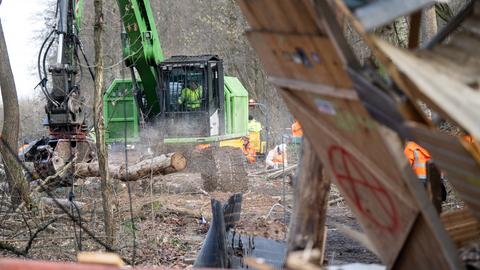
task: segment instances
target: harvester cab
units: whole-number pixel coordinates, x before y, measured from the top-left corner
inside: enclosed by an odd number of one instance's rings
[[[161,103],[163,98],[162,114],[158,119],[162,119],[164,124],[165,135],[170,138],[179,137],[205,137],[223,135],[225,134],[225,124],[223,78],[223,61],[214,55],[202,55],[200,56],[174,56],[164,61],[160,65],[160,69],[161,83],[159,97]]]

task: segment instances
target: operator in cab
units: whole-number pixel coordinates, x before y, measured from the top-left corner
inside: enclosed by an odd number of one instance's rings
[[[178,99],[178,104],[184,107],[187,111],[192,111],[200,109],[201,105],[202,97],[202,87],[198,85],[196,84],[198,83],[191,81],[193,82],[189,82],[187,87],[183,88],[181,91],[180,97]]]

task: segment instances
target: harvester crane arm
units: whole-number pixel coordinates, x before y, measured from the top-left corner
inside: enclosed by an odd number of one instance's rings
[[[158,76],[156,66],[160,64],[164,59],[159,36],[156,28],[151,6],[149,0],[117,0],[118,5],[124,28],[123,43],[123,54],[125,59],[126,65],[132,69],[132,77],[135,81],[135,75],[133,68],[136,70],[142,82],[145,99],[146,99],[145,110],[150,117],[160,113],[160,105],[157,98],[158,84]],[[142,101],[139,102],[142,107]]]

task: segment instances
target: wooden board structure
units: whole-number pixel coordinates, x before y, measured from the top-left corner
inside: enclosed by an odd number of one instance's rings
[[[475,137],[478,132],[478,119],[479,115],[477,110],[480,97],[478,93],[480,77],[480,56],[477,49],[480,41],[480,5],[477,1],[473,1],[468,5],[445,27],[430,42],[425,49],[410,51],[398,49],[366,32],[364,26],[354,17],[340,0],[332,0],[336,9],[363,37],[378,59],[386,66],[389,73],[396,83],[414,103],[421,101],[426,103],[445,118],[457,124],[471,133]],[[480,147],[477,141],[469,144],[464,139],[443,134],[430,124],[406,117],[413,122],[407,125],[417,142],[426,148],[432,153],[435,164],[438,164],[459,195],[466,203],[473,216],[480,221]],[[447,230],[454,240],[459,237],[455,230]],[[449,43],[441,43],[449,33],[453,33]],[[459,26],[463,27],[463,31],[454,31]],[[479,232],[474,230],[467,232],[471,235]],[[419,35],[415,31],[411,31],[409,35]],[[410,40],[417,38],[410,36]]]
[[[380,258],[389,268],[402,269],[461,269],[454,246],[441,225],[441,221],[403,156],[403,145],[395,134],[379,125],[371,118],[360,101],[352,81],[345,71],[345,55],[337,52],[343,48],[330,37],[339,34],[331,31],[325,17],[317,16],[314,2],[309,0],[282,1],[264,0],[237,0],[252,29],[246,34],[261,60],[270,80],[278,89],[290,110],[301,123],[308,138],[324,164],[333,181],[339,188],[363,229],[379,254]]]
[[[480,174],[480,147],[478,143],[480,136],[480,113],[478,109],[480,105],[480,55],[478,51],[480,44],[480,5],[479,1],[474,1],[459,14],[461,31],[453,31],[449,42],[435,44],[426,49],[411,51],[400,49],[366,32],[364,27],[348,10],[339,0],[334,0],[336,6],[364,38],[372,49],[376,57],[386,66],[389,73],[396,83],[413,102],[422,101],[439,113],[445,118],[457,124],[478,140],[472,143],[467,143],[463,139],[450,136],[441,133],[433,127],[428,127],[419,123],[410,123],[409,127],[417,142],[429,150],[432,154],[435,161],[446,175],[462,199],[469,205],[469,209],[476,218],[480,221]]]
[[[446,229],[457,247],[460,248],[465,246],[474,241],[480,240],[480,222],[472,216],[470,211],[466,208],[445,212],[441,214],[441,218],[444,224]]]

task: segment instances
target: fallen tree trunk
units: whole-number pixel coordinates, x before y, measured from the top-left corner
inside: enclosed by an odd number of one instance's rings
[[[109,170],[113,178],[123,181],[134,181],[151,175],[162,174],[167,174],[180,171],[186,168],[187,160],[181,153],[170,153],[170,154],[158,156],[150,159],[144,160],[128,167],[128,180],[127,177],[127,172],[125,164],[118,166],[109,165]],[[92,162],[90,163],[77,163],[75,166],[75,175],[79,177],[100,177],[99,166],[97,162]]]

